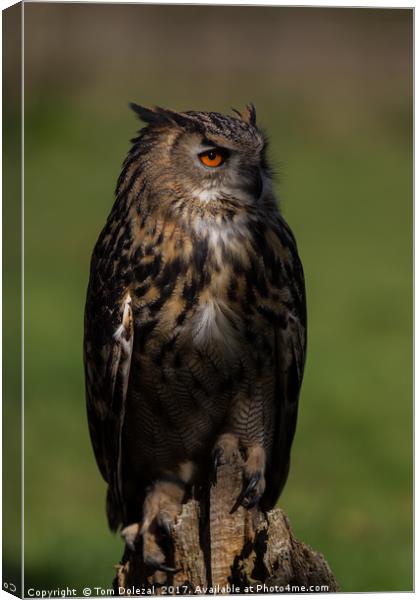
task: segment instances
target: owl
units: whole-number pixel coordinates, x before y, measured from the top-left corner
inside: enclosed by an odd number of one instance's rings
[[[107,484],[107,515],[111,530],[120,528],[129,548],[139,548],[147,565],[156,570],[172,571],[162,547],[161,537],[169,534],[185,500],[195,491],[209,489],[219,465],[241,456],[243,485],[232,511],[240,505],[268,510],[275,505],[287,478],[306,352],[306,305],[303,272],[294,236],[279,211],[267,157],[267,139],[256,124],[256,111],[252,104],[230,116],[213,112],[179,111],[130,105],[145,125],[134,139],[117,183],[115,203],[93,251],[85,312],[84,358],[88,420],[91,438],[99,468]]]

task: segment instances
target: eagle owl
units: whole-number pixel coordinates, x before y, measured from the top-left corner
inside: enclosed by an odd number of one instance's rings
[[[117,184],[115,204],[93,251],[86,305],[84,351],[88,418],[93,448],[101,472],[108,485],[107,514],[111,530],[120,527],[129,547],[140,543],[145,563],[156,569],[171,571],[158,540],[170,530],[190,490],[202,490],[220,464],[240,454],[243,465],[243,487],[233,508],[259,506],[264,510],[273,507],[287,479],[291,446],[295,431],[306,344],[306,310],[303,272],[294,236],[279,212],[266,155],[267,141],[257,125],[254,105],[228,116],[213,112],[180,112],[159,108],[146,108],[132,104],[133,109],[145,124],[133,142]]]

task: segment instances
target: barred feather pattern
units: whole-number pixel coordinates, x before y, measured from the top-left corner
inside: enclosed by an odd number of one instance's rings
[[[270,183],[270,174],[265,157],[266,139],[251,121],[252,113],[232,117],[211,113],[150,110],[154,115],[139,115],[150,123],[134,140],[117,185],[115,203],[93,252],[85,315],[85,364],[88,417],[93,446],[101,472],[109,485],[108,516],[112,528],[139,518],[138,511],[147,486],[160,477],[180,476],[180,466],[189,461],[194,467],[187,484],[206,481],[213,444],[223,432],[234,432],[245,447],[257,444],[263,447],[267,456],[265,507],[273,506],[287,476],[290,451],[296,424],[297,405],[306,351],[306,312],[303,273],[292,232],[280,214]],[[203,139],[241,153],[234,172],[218,177],[206,173],[201,181],[194,168],[188,169],[188,152],[200,144]],[[132,356],[124,392],[122,368],[118,367],[111,392],[109,362],[117,342],[115,333],[121,325],[128,293],[133,317]],[[262,194],[255,198],[257,167],[265,180]]]

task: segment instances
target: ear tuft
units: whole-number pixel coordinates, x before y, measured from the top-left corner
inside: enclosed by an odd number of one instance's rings
[[[256,126],[256,111],[255,107],[253,103],[249,103],[251,104],[246,105],[244,109],[241,111],[236,110],[238,109],[232,109],[234,113],[235,113],[245,122],[253,126]]]
[[[166,109],[156,106],[150,108],[141,106],[134,103],[130,103],[129,106],[143,122],[156,125],[158,124],[177,125],[186,128],[191,128],[193,124],[193,120],[187,113],[180,113],[170,109]]]
[[[170,117],[165,110],[157,106],[153,107],[144,107],[131,102],[130,101],[129,105],[131,109],[135,112],[139,119],[146,123],[153,124],[167,122],[171,120]]]
[[[156,120],[156,115],[155,111],[151,108],[144,107],[134,103],[130,101],[129,106],[136,114],[141,120],[147,123],[152,122]]]
[[[251,125],[255,126],[256,124],[256,109],[253,103],[251,103],[247,105],[245,109],[246,113],[246,118]]]

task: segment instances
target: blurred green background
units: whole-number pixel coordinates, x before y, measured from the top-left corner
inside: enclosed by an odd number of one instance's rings
[[[343,591],[412,590],[412,11],[406,10],[60,4],[25,4],[25,393],[25,569],[27,586],[109,587],[123,544],[107,530],[105,515],[105,487],[92,456],[85,415],[82,352],[83,313],[90,254],[113,202],[113,192],[122,161],[139,124],[127,108],[128,101],[187,109],[226,111],[252,101],[256,104],[258,121],[271,138],[271,151],[284,214],[296,234],[306,274],[309,318],[308,357],[290,477],[280,503],[290,517],[297,536],[325,554]]]

